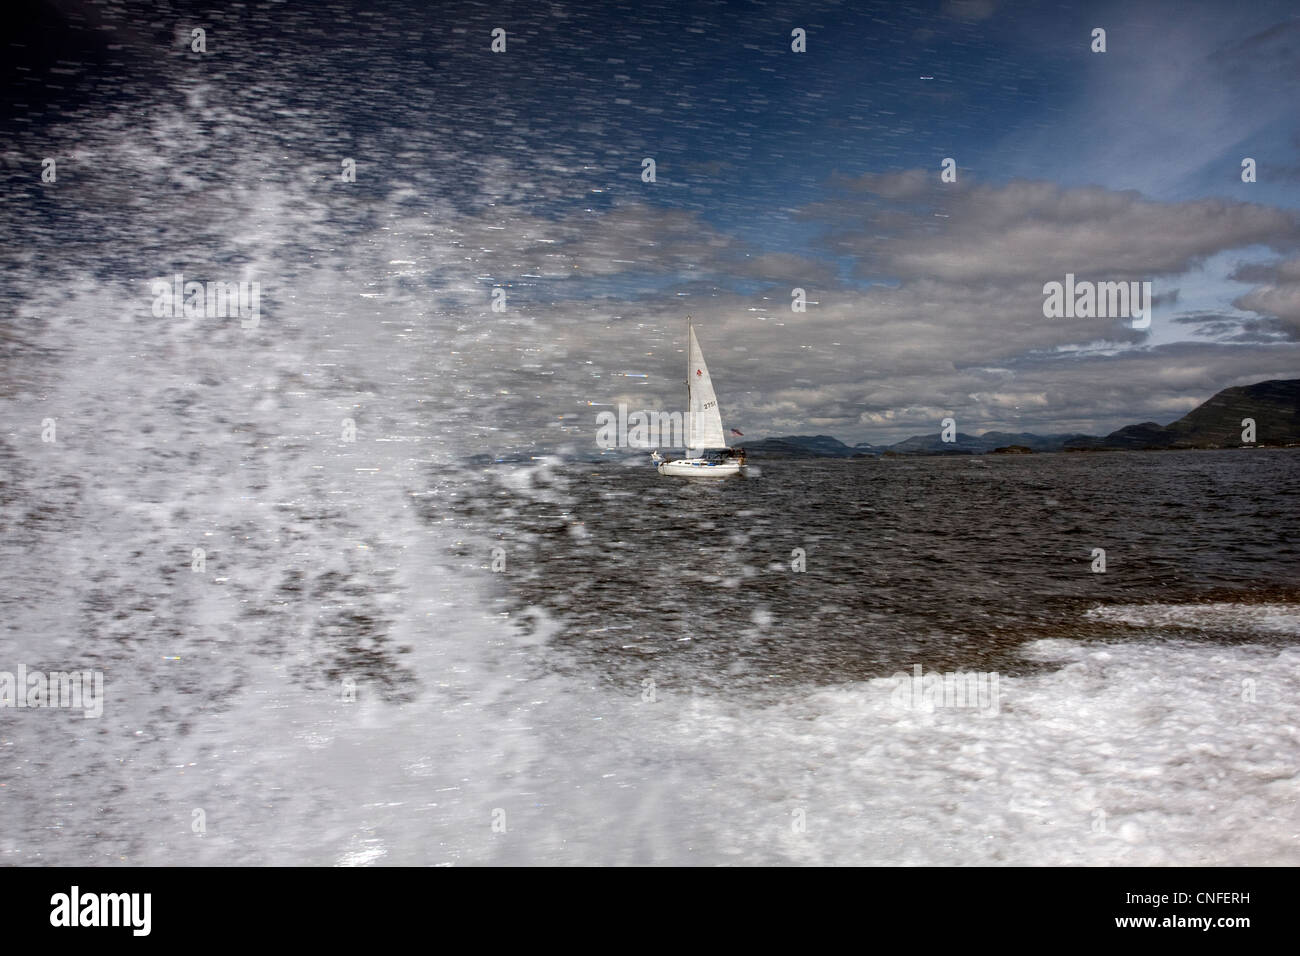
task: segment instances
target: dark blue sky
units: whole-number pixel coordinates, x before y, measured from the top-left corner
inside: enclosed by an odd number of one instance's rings
[[[272,268],[285,284],[329,262],[362,292],[380,286],[483,336],[484,373],[519,383],[499,414],[526,424],[585,401],[674,405],[684,313],[695,312],[728,417],[754,433],[819,432],[880,441],[934,429],[940,416],[957,415],[963,429],[1103,430],[1138,419],[1170,420],[1226,385],[1296,374],[1300,319],[1295,210],[1300,206],[1300,24],[1294,3],[1026,3],[953,0],[932,3],[462,4],[250,4],[224,9],[162,2],[130,9],[58,1],[11,21],[5,72],[4,295],[22,299],[24,278],[78,273],[125,284],[182,268]],[[1151,328],[1140,333],[1120,323],[1053,324],[1042,316],[1042,286],[1069,272],[1099,280],[1151,280],[1161,301]],[[275,248],[249,237],[243,206],[260,189],[275,197]],[[510,349],[536,349],[558,374],[534,382]],[[495,319],[485,303],[495,285],[509,289],[513,313]],[[51,154],[63,172],[56,192],[31,174]],[[357,183],[337,183],[338,160],[357,160]],[[620,391],[620,370],[646,374],[635,393]],[[943,158],[957,160],[958,183],[939,183]],[[188,48],[193,25],[207,30],[207,53]],[[796,286],[814,303],[801,315],[788,308]],[[1241,182],[1240,161],[1257,160],[1258,183]],[[493,28],[507,30],[507,52],[489,52]],[[790,52],[793,28],[807,30],[807,53]],[[642,158],[655,158],[657,182],[641,182]],[[1090,51],[1093,28],[1106,29],[1106,53]]]

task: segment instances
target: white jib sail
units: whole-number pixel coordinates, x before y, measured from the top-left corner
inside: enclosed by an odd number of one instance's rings
[[[727,447],[715,391],[697,339],[692,326],[689,330],[688,343],[688,401],[686,437],[688,450],[697,452],[706,449],[714,449]]]

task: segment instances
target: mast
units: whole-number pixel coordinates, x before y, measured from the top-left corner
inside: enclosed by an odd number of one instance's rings
[[[692,411],[691,396],[692,392],[691,381],[691,359],[690,346],[692,326],[692,317],[688,314],[688,334],[686,342],[687,364],[687,401],[685,415],[685,429],[684,442],[686,446],[685,451],[688,458],[690,454],[691,426],[693,416]]]

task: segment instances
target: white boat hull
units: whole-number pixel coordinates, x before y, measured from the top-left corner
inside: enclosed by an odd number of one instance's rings
[[[661,475],[677,477],[700,478],[724,478],[741,473],[743,467],[739,461],[732,459],[715,460],[696,458],[659,462],[656,468]]]

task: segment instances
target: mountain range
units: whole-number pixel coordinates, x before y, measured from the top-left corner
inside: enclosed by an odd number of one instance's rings
[[[1252,446],[1284,446],[1300,444],[1300,379],[1268,381],[1223,389],[1203,404],[1169,425],[1147,422],[1126,426],[1101,437],[1075,433],[1042,435],[993,431],[976,436],[957,432],[954,441],[943,442],[940,433],[914,436],[886,447],[863,443],[850,446],[828,435],[774,437],[745,443],[746,454],[752,458],[843,458],[906,455],[930,455],[1160,449],[1225,448]],[[1254,442],[1246,441],[1251,437],[1243,420],[1254,421]]]

